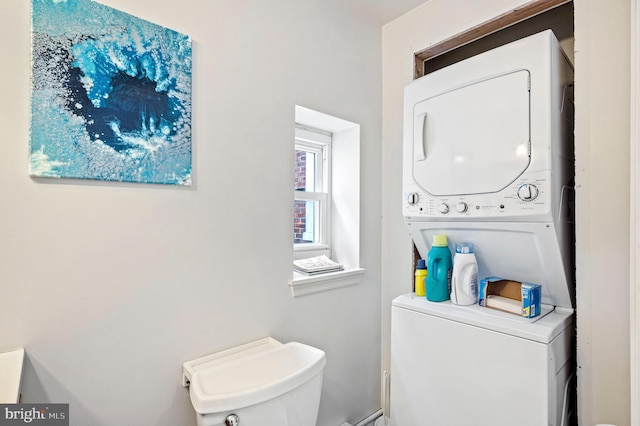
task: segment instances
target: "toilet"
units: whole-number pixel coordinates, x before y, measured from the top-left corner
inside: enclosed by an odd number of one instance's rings
[[[196,412],[197,426],[262,426],[267,425],[290,426],[314,426],[317,420],[322,384],[322,375],[326,360],[324,352],[317,348],[296,342],[282,343],[269,337],[190,361],[183,363],[183,386],[188,387],[191,401]]]

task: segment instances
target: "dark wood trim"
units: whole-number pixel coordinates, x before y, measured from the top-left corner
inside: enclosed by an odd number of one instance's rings
[[[424,73],[423,66],[424,61],[442,54],[510,26],[523,21],[546,11],[570,2],[572,0],[531,0],[531,1],[500,15],[442,41],[428,48],[415,53],[415,78],[421,77]]]

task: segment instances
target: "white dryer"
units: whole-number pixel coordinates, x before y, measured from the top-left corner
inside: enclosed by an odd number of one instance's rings
[[[442,425],[566,425],[573,372],[573,314],[574,298],[572,198],[573,194],[573,68],[552,32],[546,31],[477,55],[422,77],[406,87],[404,104],[403,213],[410,233],[422,257],[426,258],[434,234],[446,234],[452,247],[458,242],[473,242],[479,269],[478,278],[495,276],[542,285],[543,314],[528,320],[477,306],[459,307],[447,302],[434,303],[408,294],[395,299],[392,308],[391,379],[391,419],[393,426]]]
[[[453,244],[462,241],[474,242],[480,277],[495,275],[543,285],[543,302],[556,306],[573,307],[572,233],[573,161],[572,135],[573,129],[572,67],[554,36],[549,30],[472,57],[416,80],[404,89],[403,215],[420,254],[426,258],[434,234],[445,233]]]

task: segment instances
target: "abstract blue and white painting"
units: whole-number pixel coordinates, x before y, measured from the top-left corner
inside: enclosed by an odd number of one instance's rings
[[[192,50],[191,37],[90,0],[32,0],[32,83],[29,175],[37,177],[75,178],[115,181],[191,185],[192,158],[191,137]]]

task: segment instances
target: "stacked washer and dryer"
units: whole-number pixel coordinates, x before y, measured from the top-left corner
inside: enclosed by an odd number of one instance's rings
[[[493,276],[542,285],[542,308],[541,315],[530,319],[476,305],[460,306],[447,302],[434,303],[413,294],[402,295],[392,302],[390,417],[393,426],[542,425],[568,425],[572,420],[573,393],[575,386],[574,336],[573,197],[573,68],[552,32],[545,31],[461,61],[412,82],[405,90],[404,110],[403,215],[421,257],[426,258],[434,235],[446,234],[451,248],[458,242],[473,242],[479,267],[478,278]]]

